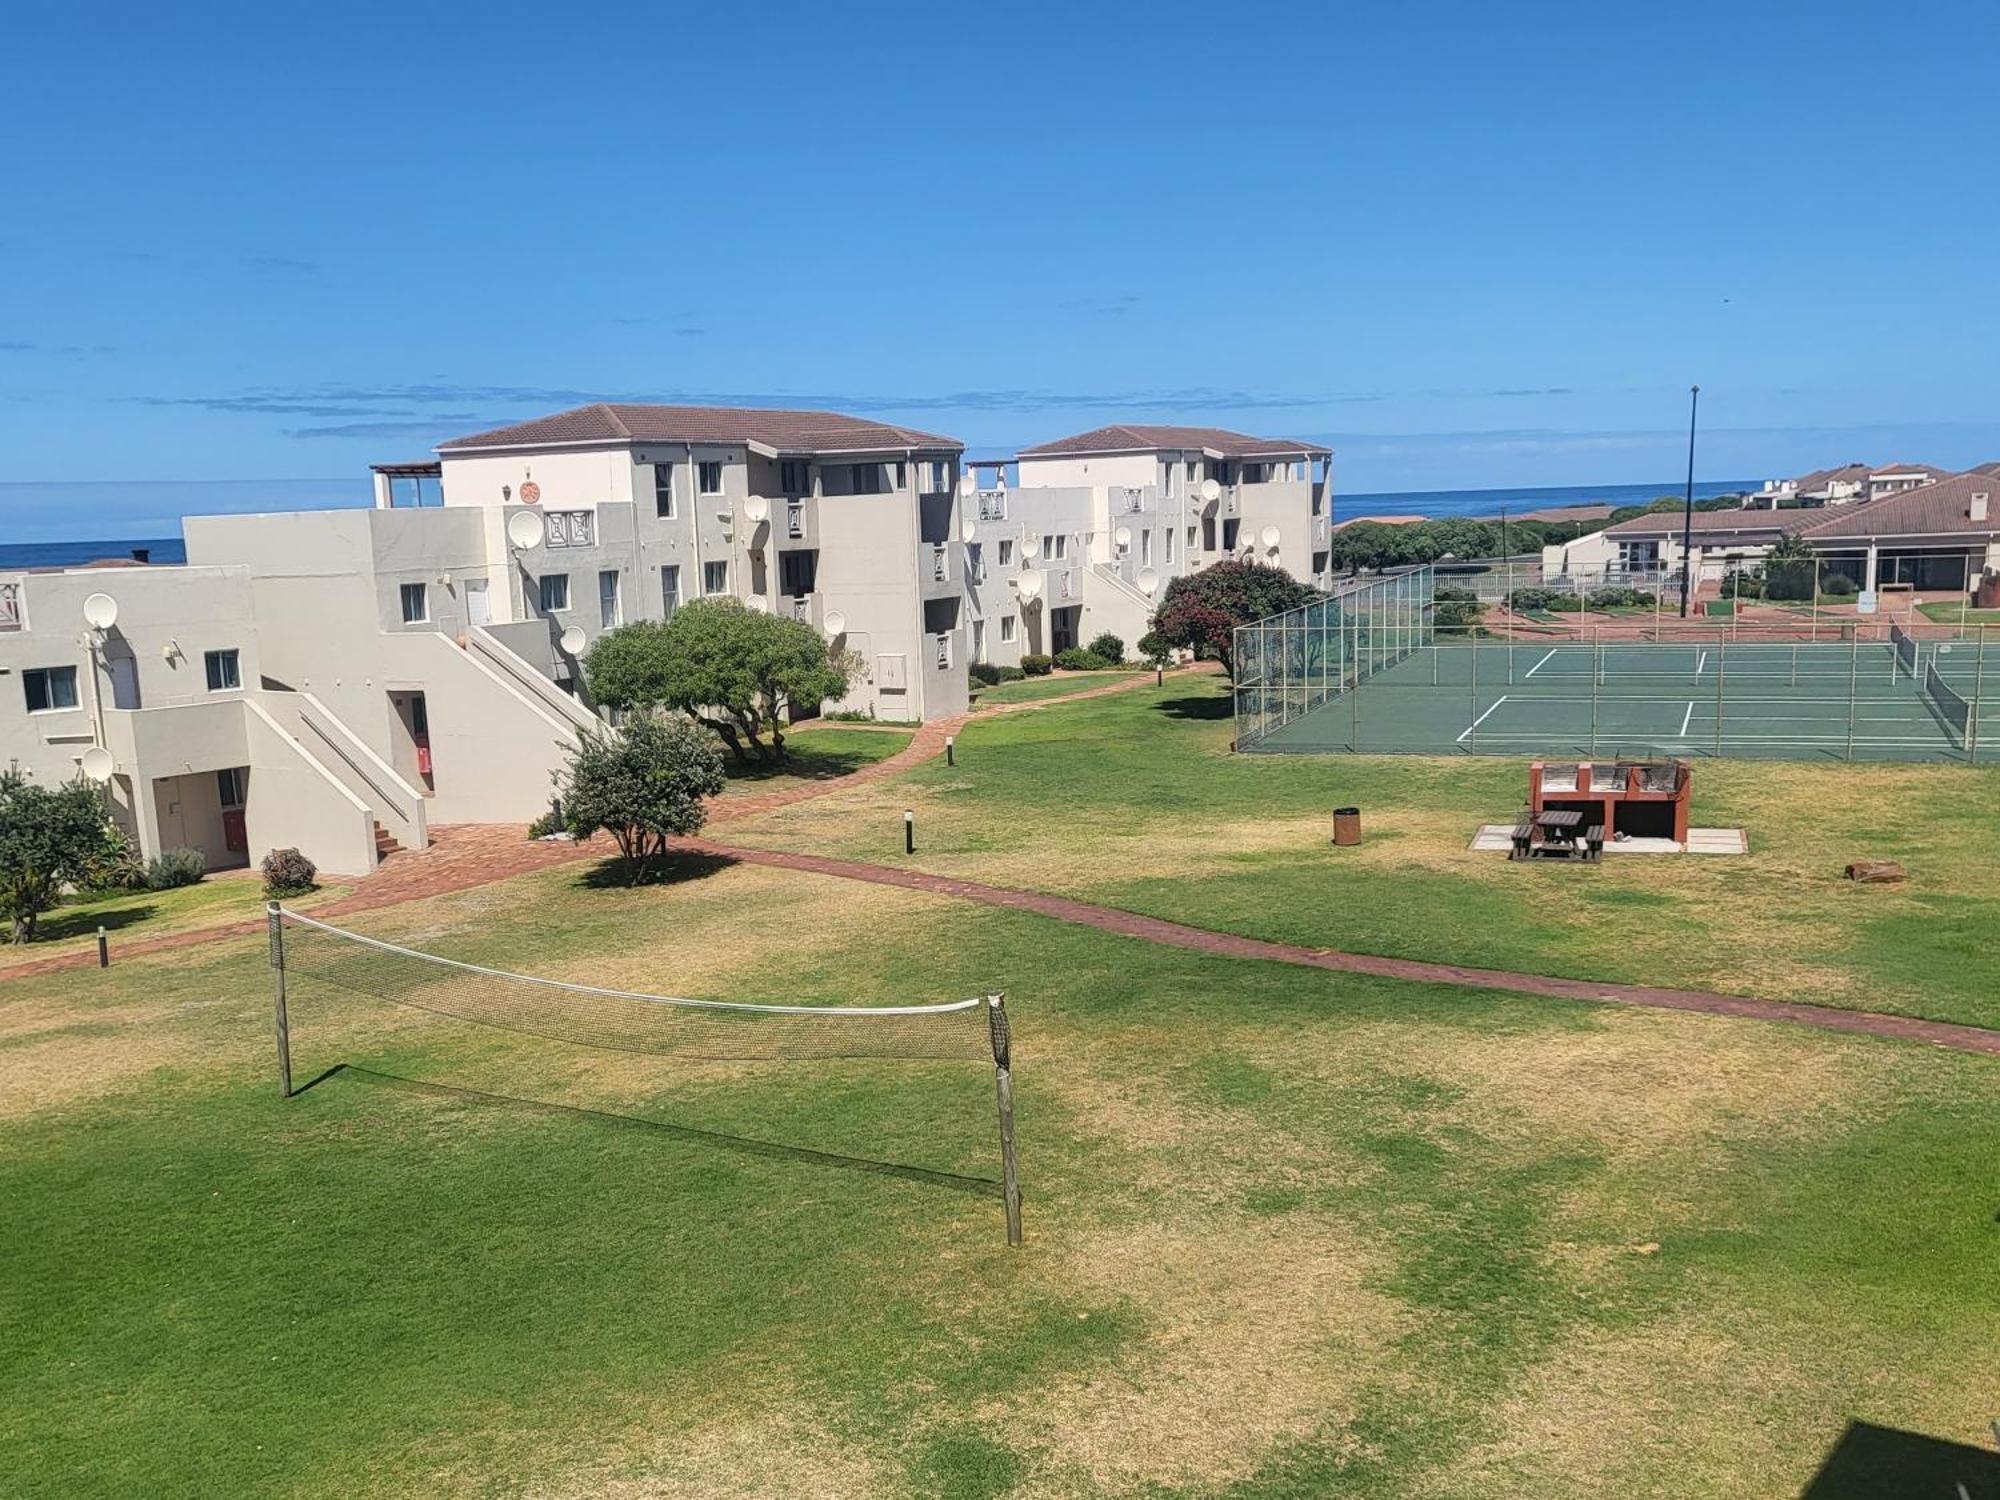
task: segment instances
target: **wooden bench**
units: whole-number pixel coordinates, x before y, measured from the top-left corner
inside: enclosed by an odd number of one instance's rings
[[[1533,824],[1528,821],[1522,821],[1513,828],[1511,838],[1510,860],[1523,860],[1533,857]]]
[[[1601,860],[1605,838],[1605,829],[1602,824],[1589,826],[1585,831],[1584,838],[1584,857],[1589,863]]]

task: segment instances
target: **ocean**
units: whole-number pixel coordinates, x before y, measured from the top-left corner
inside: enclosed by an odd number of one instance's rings
[[[1497,517],[1503,509],[1515,515],[1532,510],[1596,504],[1625,506],[1683,494],[1685,485],[1671,483],[1407,492],[1335,492],[1334,520],[1373,515]],[[185,562],[184,546],[179,536],[68,541],[0,542],[0,569],[72,566],[100,559],[129,557],[134,549],[147,548],[151,562],[163,564]],[[1694,486],[1697,499],[1756,489],[1758,481],[1700,481]]]

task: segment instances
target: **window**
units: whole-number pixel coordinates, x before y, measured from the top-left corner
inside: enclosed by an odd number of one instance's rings
[[[705,595],[719,595],[728,592],[728,565],[726,561],[711,561],[703,563],[703,590]]]
[[[1222,525],[1222,550],[1227,551],[1235,551],[1237,544],[1237,540],[1240,528],[1240,519],[1226,519]]]
[[[678,565],[666,565],[661,568],[661,576],[663,616],[670,618],[681,604],[681,595],[680,569]]]
[[[208,690],[214,692],[240,689],[241,685],[239,651],[233,648],[205,653],[205,665]]]
[[[971,653],[973,662],[986,662],[985,621],[975,619],[971,624]]]
[[[1167,498],[1175,498],[1179,492],[1179,467],[1171,461],[1167,461],[1164,465],[1164,492]]]
[[[997,561],[999,566],[1004,569],[1013,565],[1014,557],[1014,543],[1012,539],[1000,539],[997,544]]]
[[[661,519],[675,519],[676,509],[673,484],[673,469],[671,464],[655,464],[654,469],[654,481],[656,516]]]
[[[905,486],[906,480],[906,464],[900,461],[894,464],[894,483],[893,488],[898,491],[902,490]]]
[[[1151,566],[1153,559],[1153,533],[1151,529],[1143,529],[1140,534],[1140,561],[1142,566]]]
[[[783,461],[780,465],[780,487],[787,496],[799,496],[810,492],[809,464],[802,461]]]
[[[427,584],[420,583],[405,583],[400,586],[401,619],[405,624],[423,623],[429,620]]]
[[[941,493],[950,490],[949,465],[946,461],[932,460],[926,462],[926,489],[928,493]]]
[[[1207,551],[1214,551],[1216,547],[1216,536],[1215,521],[1213,517],[1204,517],[1200,524],[1201,528],[1202,550]]]
[[[247,767],[231,767],[219,770],[216,774],[219,802],[224,809],[234,809],[244,807],[246,800]]]
[[[1011,643],[1015,640],[1016,632],[1016,616],[1012,614],[1005,614],[1000,617],[999,624],[999,637],[1002,644]]]
[[[618,570],[602,570],[598,576],[598,588],[600,607],[600,622],[604,629],[616,628],[621,622],[620,595],[620,574]]]
[[[1176,560],[1176,531],[1170,527],[1163,531],[1164,559],[1166,566],[1172,567]]]
[[[699,492],[704,495],[720,495],[723,491],[723,463],[719,461],[703,461],[698,464],[698,482]]]
[[[969,583],[977,583],[983,581],[984,576],[983,561],[983,544],[969,541],[966,545],[966,578]]]
[[[885,493],[887,489],[884,465],[878,463],[850,464],[850,493],[859,495]]]
[[[23,679],[28,712],[43,712],[77,708],[78,702],[76,666],[24,670]]]
[[[1185,473],[1190,486],[1196,477],[1197,469],[1196,460],[1188,459],[1185,463]]]
[[[569,575],[565,574],[541,575],[538,581],[540,610],[544,615],[567,611],[570,607]]]
[[[1245,463],[1242,470],[1243,482],[1247,484],[1259,484],[1267,482],[1270,467],[1267,463]]]
[[[1054,559],[1059,561],[1065,558],[1068,538],[1066,534],[1057,534],[1052,537],[1053,547],[1051,555]]]

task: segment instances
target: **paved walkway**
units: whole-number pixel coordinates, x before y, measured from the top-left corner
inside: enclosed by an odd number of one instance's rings
[[[2000,1031],[1865,1011],[1748,998],[1713,992],[1580,980],[1317,949],[1217,932],[1066,898],[869,863],[724,844],[704,839],[689,839],[677,847],[748,863],[940,894],[1028,912],[1124,936],[1224,957],[1267,961],[1402,980],[1800,1024],[1821,1029],[1913,1041],[2000,1057]]]

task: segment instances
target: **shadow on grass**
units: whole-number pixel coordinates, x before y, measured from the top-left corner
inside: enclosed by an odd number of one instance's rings
[[[1156,705],[1158,711],[1171,718],[1187,720],[1208,721],[1226,720],[1233,716],[1233,701],[1227,696],[1165,698]]]
[[[849,775],[886,757],[858,747],[852,750],[789,749],[782,762],[742,765],[731,762],[727,767],[728,783],[733,784],[753,785],[780,777],[808,780],[832,780]]]
[[[79,910],[63,914],[60,910],[45,914],[37,921],[35,943],[92,935],[100,924],[110,933],[145,921],[156,915],[159,908],[152,904],[142,904],[115,910]]]
[[[733,857],[670,848],[665,855],[655,860],[634,862],[616,856],[592,864],[578,876],[576,883],[586,889],[627,889],[639,886],[665,886],[683,884],[708,877],[739,862]]]
[[[353,1064],[338,1063],[294,1089],[294,1098],[335,1079],[402,1089],[417,1093],[495,1106],[585,1119],[593,1123],[648,1132],[736,1153],[792,1161],[805,1165],[889,1176],[980,1196],[999,1196],[1003,1185],[996,1179],[951,1173],[913,1165],[852,1156],[599,1110],[414,1079]]]
[[[1852,1420],[1815,1475],[1802,1492],[1799,1500],[1877,1500],[1881,1497],[1934,1495],[1955,1500],[2000,1500],[2000,1454],[1952,1441]],[[2000,1440],[2000,1424],[1996,1425],[1996,1438]]]

